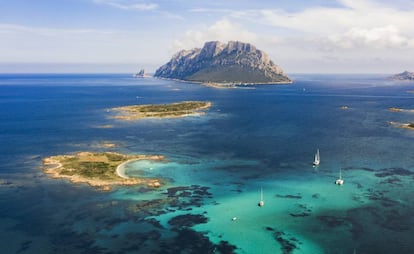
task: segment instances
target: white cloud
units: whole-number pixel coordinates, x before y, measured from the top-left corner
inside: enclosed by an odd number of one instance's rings
[[[267,9],[252,11],[245,15],[240,16],[238,11],[237,16],[248,22],[272,27],[275,29],[289,29],[290,33],[300,34],[304,42],[311,39],[314,43],[321,42],[320,48],[326,48],[329,43],[329,47],[348,48],[366,46],[370,46],[378,48],[388,48],[392,47],[401,48],[414,46],[410,42],[414,40],[414,26],[412,26],[414,19],[414,11],[400,10],[389,7],[371,0],[341,0],[340,3],[344,6],[335,8],[319,7],[311,8],[297,12],[287,12],[283,10],[275,9]]]
[[[358,48],[362,47],[385,48],[407,48],[413,46],[409,44],[410,38],[403,36],[395,26],[390,25],[385,27],[376,27],[371,29],[357,28],[353,28],[348,31],[342,35],[334,35],[329,38],[333,43],[340,47],[345,48]]]
[[[112,34],[115,32],[109,31],[98,30],[92,29],[61,29],[45,27],[36,27],[26,26],[14,24],[0,24],[0,34],[9,35],[28,34],[32,36],[56,37],[65,37],[69,36],[71,37],[75,36],[94,35],[105,35]]]
[[[228,19],[222,19],[213,24],[213,25],[196,30],[188,30],[183,38],[174,41],[172,50],[175,52],[182,49],[189,49],[197,47],[202,47],[205,41],[218,41],[225,42],[233,40],[246,41],[254,43],[256,41],[257,35],[245,29],[238,24],[230,22]]]
[[[160,6],[156,3],[146,3],[139,1],[139,2],[132,0],[93,0],[94,3],[101,4],[105,4],[112,7],[128,11],[146,11],[159,15],[160,18],[167,18],[171,20],[175,20],[180,21],[184,20],[183,16],[173,12],[162,10],[161,10]]]
[[[155,10],[159,8],[158,4],[150,3],[146,3],[138,2],[140,3],[132,2],[125,2],[113,0],[94,0],[95,3],[104,4],[110,5],[110,6],[125,10],[133,10],[146,11]]]
[[[0,48],[8,49],[0,51],[0,59],[7,62],[25,62],[30,63],[34,62],[45,63],[49,63],[53,62],[60,63],[133,63],[139,60],[151,63],[156,59],[161,59],[165,53],[167,54],[166,50],[155,50],[163,47],[158,37],[148,36],[145,31],[141,31],[133,33],[126,31],[98,30],[92,29],[61,29],[50,27],[35,27],[12,24],[0,24],[0,34],[2,38],[0,41]],[[143,36],[147,37],[145,42],[141,40]],[[142,53],[143,52],[148,52],[148,54]]]

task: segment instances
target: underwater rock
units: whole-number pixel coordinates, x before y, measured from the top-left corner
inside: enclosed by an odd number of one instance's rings
[[[320,215],[322,216],[317,216],[318,219],[326,225],[330,227],[337,227],[342,226],[346,224],[346,218],[334,216],[326,215]]]
[[[237,250],[236,246],[231,245],[227,242],[221,241],[218,245],[214,244],[202,233],[197,232],[189,228],[184,228],[176,230],[177,235],[170,239],[162,241],[159,244],[161,251],[156,253],[168,254],[187,253],[208,254],[220,252],[219,253],[231,254],[235,253],[234,250]]]
[[[292,194],[283,195],[277,194],[276,197],[280,198],[295,199],[302,199],[302,196],[298,195],[290,195]]]
[[[379,170],[381,171],[380,173],[376,173],[375,176],[380,177],[397,176],[407,176],[414,175],[414,172],[412,172],[409,170],[402,168],[385,168],[387,169],[383,169]]]
[[[298,245],[302,243],[297,239],[293,237],[289,237],[285,232],[281,231],[277,231],[271,227],[266,227],[266,230],[272,232],[276,241],[281,245],[281,249],[283,254],[289,254],[294,253],[294,249],[298,249]]]
[[[168,224],[179,228],[186,227],[191,227],[197,224],[200,224],[207,223],[208,219],[208,218],[202,215],[198,214],[186,214],[184,215],[179,215],[175,217],[168,221]]]

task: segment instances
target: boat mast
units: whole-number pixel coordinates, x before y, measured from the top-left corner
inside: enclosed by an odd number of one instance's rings
[[[260,202],[259,200],[258,206],[260,207],[264,206],[263,194],[263,190],[261,186],[261,193]]]
[[[315,154],[314,162],[313,163],[314,167],[319,165],[320,163],[320,153],[318,148],[317,151]]]

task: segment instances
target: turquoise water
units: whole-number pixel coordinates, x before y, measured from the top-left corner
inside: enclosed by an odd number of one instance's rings
[[[393,253],[414,253],[414,244],[411,239],[414,229],[413,197],[414,159],[412,152],[414,131],[392,127],[387,121],[406,123],[414,120],[414,114],[407,112],[390,112],[389,107],[414,109],[413,84],[387,81],[384,76],[366,75],[294,75],[294,85],[251,87],[247,89],[215,89],[193,84],[151,79],[134,79],[124,75],[46,75],[0,75],[0,241],[3,253],[310,253]],[[135,161],[125,166],[127,176],[161,177],[166,185],[156,190],[140,186],[120,187],[106,193],[88,186],[49,178],[40,171],[42,158],[59,154],[70,154],[79,151],[113,151],[132,154],[160,154],[166,156],[167,162]],[[204,115],[178,119],[155,119],[130,122],[115,121],[107,108],[135,104],[176,102],[184,100],[208,100],[214,104]],[[317,167],[312,166],[314,154],[319,147],[322,163]],[[341,171],[345,184],[341,187],[334,184]],[[258,207],[261,188],[264,195],[265,207]],[[115,148],[103,148],[105,142],[116,143]]]

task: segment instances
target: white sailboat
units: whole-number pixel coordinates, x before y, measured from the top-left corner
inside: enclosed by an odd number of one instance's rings
[[[319,149],[317,149],[317,152],[316,152],[313,164],[314,167],[319,165],[320,163],[320,156]]]
[[[261,196],[260,200],[258,204],[259,207],[263,207],[264,205],[263,194],[263,190],[261,187]]]
[[[335,182],[336,185],[343,185],[344,184],[344,180],[342,179],[341,170],[340,168],[339,177]]]

